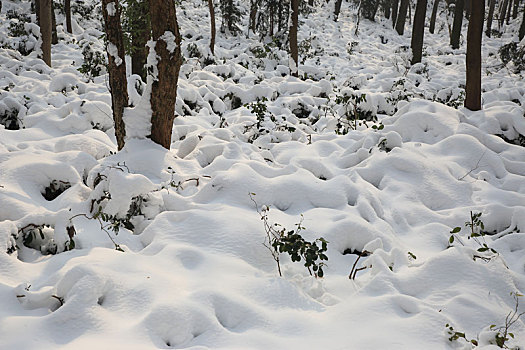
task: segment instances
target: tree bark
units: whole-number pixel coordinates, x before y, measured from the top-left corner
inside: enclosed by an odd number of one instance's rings
[[[520,0],[514,0],[514,4],[512,14],[512,18],[515,19],[517,18],[518,14]]]
[[[42,46],[41,44],[42,52],[42,58],[47,65],[51,67],[51,52],[52,30],[52,9],[51,0],[39,0],[40,25],[40,29],[42,40]]]
[[[518,36],[521,42],[525,36],[525,10],[523,10],[523,20],[522,18],[521,23],[520,30]]]
[[[214,7],[213,0],[208,0],[208,4],[210,16],[211,36],[210,44],[210,48],[212,55],[214,55],[214,51],[216,35],[215,13]]]
[[[151,140],[170,150],[173,124],[175,116],[175,107],[177,91],[178,76],[182,62],[180,45],[181,41],[177,20],[175,5],[173,0],[150,0],[150,9],[153,39],[155,42],[155,51],[158,58],[157,68],[158,74],[156,78],[152,83],[150,100],[152,113],[151,120]]]
[[[40,26],[40,0],[34,0],[35,7],[35,11],[37,23],[38,26]]]
[[[499,16],[498,20],[499,24],[499,27],[502,27],[504,23],[505,18],[507,11],[507,7],[509,3],[509,0],[504,0],[502,4],[501,2],[501,7],[499,10]]]
[[[490,0],[489,11],[487,19],[487,24],[485,34],[488,36],[486,37],[491,37],[491,33],[492,29],[491,30],[493,19],[493,17],[495,9],[495,5],[497,0]]]
[[[257,9],[257,5],[256,0],[251,0],[250,10],[249,19],[249,26],[248,35],[250,30],[255,34],[256,33],[256,29]]]
[[[290,70],[291,75],[298,78],[298,47],[297,42],[298,20],[298,10],[299,0],[291,0],[291,24],[289,30],[290,54],[291,55]]]
[[[342,3],[342,0],[336,0],[335,4],[334,17],[334,21],[337,21],[339,16]]]
[[[401,0],[395,28],[399,35],[403,35],[404,34],[404,30],[406,19],[409,4],[409,0]]]
[[[115,134],[117,142],[118,150],[120,150],[124,147],[125,137],[125,127],[123,119],[124,109],[129,106],[127,86],[124,43],[120,19],[120,9],[118,0],[102,0],[102,9],[105,27],[107,45],[106,47],[108,59],[109,82],[112,101],[112,108],[115,127]]]
[[[433,34],[434,34],[435,30],[435,26],[436,22],[437,14],[439,7],[439,0],[434,0],[432,12],[430,21],[429,32]]]
[[[484,16],[485,4],[485,0],[468,0],[477,2],[471,6],[472,11],[468,29],[467,40],[466,67],[466,92],[465,107],[473,111],[481,110],[481,50]]]
[[[458,49],[460,46],[460,40],[464,8],[464,0],[456,0],[454,17],[452,33],[451,35],[450,44],[453,49]],[[469,1],[471,0],[466,0]]]
[[[53,1],[51,1],[51,5],[52,23],[52,44],[58,44],[58,38],[56,26],[56,18],[55,14]]]
[[[392,0],[392,27],[395,28],[398,15],[399,1],[400,0]]]
[[[418,0],[417,3],[414,18],[411,43],[412,53],[412,64],[420,63],[422,58],[422,53],[424,34],[424,29],[426,13],[427,0]]]
[[[64,8],[66,21],[66,30],[68,33],[72,33],[71,11],[70,2],[72,0],[65,0],[64,4]]]

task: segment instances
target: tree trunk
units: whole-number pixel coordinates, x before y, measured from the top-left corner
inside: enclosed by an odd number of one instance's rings
[[[105,27],[107,46],[109,81],[112,103],[113,116],[115,127],[115,134],[119,151],[123,148],[125,140],[125,127],[123,119],[124,108],[128,106],[128,98],[126,72],[124,44],[120,18],[120,8],[117,0],[102,0],[102,9]]]
[[[420,63],[422,58],[422,53],[424,34],[425,20],[426,14],[427,0],[418,0],[414,16],[414,22],[413,26],[411,43],[412,53],[412,64]]]
[[[379,5],[379,0],[361,0],[361,6],[363,17],[364,18],[373,21],[375,20],[375,16],[377,12]]]
[[[58,38],[56,26],[56,18],[55,14],[53,1],[51,1],[51,5],[52,23],[52,44],[58,44]]]
[[[256,32],[256,28],[257,8],[257,4],[255,0],[251,0],[250,10],[249,21],[249,29],[248,34],[250,30],[255,34]],[[213,0],[208,0],[211,1]]]
[[[337,21],[339,16],[342,3],[342,0],[336,0],[335,4],[334,17],[334,21]]]
[[[450,44],[453,49],[458,49],[460,46],[460,40],[464,8],[464,0],[456,0],[454,17],[452,33],[451,35]],[[469,1],[471,0],[466,0]]]
[[[175,4],[173,0],[150,0],[150,9],[153,39],[156,43],[154,49],[158,58],[157,68],[158,74],[156,78],[151,85],[151,93],[150,100],[152,113],[151,120],[151,140],[170,150],[176,99],[178,78],[182,62],[180,42],[181,44],[181,37],[179,31],[176,14]]]
[[[520,31],[518,35],[518,36],[521,42],[525,36],[525,10],[523,10],[523,19],[521,21]]]
[[[210,45],[210,49],[213,56],[214,52],[216,33],[215,14],[213,0],[208,0],[208,4],[210,16],[211,36]]]
[[[65,14],[66,20],[66,30],[68,33],[72,33],[71,11],[70,2],[72,0],[65,0],[64,7]]]
[[[507,7],[509,3],[509,0],[504,0],[502,4],[501,2],[501,7],[499,10],[499,16],[498,20],[499,24],[499,27],[502,27],[504,23],[505,18],[507,11]]]
[[[477,2],[471,6],[472,10],[468,29],[467,40],[466,67],[466,92],[465,107],[473,111],[481,110],[481,50],[484,16],[485,4],[485,0],[468,0]]]
[[[34,0],[34,5],[36,17],[38,27],[39,25],[40,27],[40,0]]]
[[[512,14],[512,1],[509,1],[508,7],[507,10],[506,18],[506,22],[508,25]]]
[[[398,15],[399,1],[400,0],[392,0],[392,27],[395,28]]]
[[[465,14],[465,18],[468,19],[470,18],[471,10],[471,5],[470,0],[465,0],[464,9]]]
[[[390,19],[391,14],[392,2],[391,0],[383,0],[383,2],[382,3],[385,16],[386,19]]]
[[[41,44],[42,52],[42,58],[47,65],[51,67],[51,52],[52,30],[52,9],[51,0],[39,0],[40,6],[39,5],[40,21],[40,29],[42,41],[42,46]]]
[[[298,10],[299,0],[291,0],[291,24],[289,30],[290,54],[291,55],[290,70],[291,75],[298,78],[298,49],[297,42],[298,20]]]
[[[309,6],[313,6],[314,4],[314,0],[309,0],[308,4]]]
[[[395,28],[399,35],[403,35],[404,34],[404,30],[407,13],[408,8],[409,4],[409,0],[401,0]]]
[[[487,37],[491,37],[491,33],[492,29],[491,28],[493,20],[494,11],[495,9],[495,5],[497,0],[490,0],[489,11],[487,19],[486,33]]]
[[[517,18],[518,14],[520,0],[514,0],[513,12],[512,13],[512,18],[515,19]]]
[[[433,34],[434,34],[435,30],[435,26],[436,22],[437,14],[439,7],[439,0],[434,0],[432,12],[430,21],[429,32]]]
[[[146,45],[147,41],[150,39],[151,33],[151,28],[149,16],[149,5],[146,0],[141,0],[137,1],[128,1],[129,24],[131,35],[131,63],[132,73],[141,76],[142,80],[146,82],[146,73],[145,68],[148,52]]]

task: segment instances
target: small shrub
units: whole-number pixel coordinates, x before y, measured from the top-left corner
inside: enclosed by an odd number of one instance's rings
[[[248,135],[247,142],[252,143],[261,136],[268,134],[273,131],[286,131],[291,133],[296,131],[296,127],[286,121],[284,117],[279,118],[268,112],[266,104],[267,99],[263,97],[255,102],[244,105],[257,117],[257,122],[244,126],[244,134]]]
[[[514,65],[514,72],[518,73],[525,70],[525,47],[519,47],[517,42],[511,42],[511,43],[504,45],[500,48],[498,52],[501,60],[505,67],[511,61]]]
[[[83,48],[82,53],[84,58],[82,66],[77,70],[85,76],[90,80],[93,80],[93,78],[101,75],[106,66],[106,61],[104,55],[99,51],[94,50],[91,43],[87,43]]]
[[[465,222],[465,227],[469,228],[470,231],[467,237],[468,240],[472,239],[479,247],[476,252],[483,253],[485,254],[481,255],[474,255],[474,259],[478,258],[485,261],[489,261],[498,256],[498,252],[494,249],[488,246],[485,240],[484,224],[481,218],[482,213],[475,213],[470,210],[470,220]],[[450,231],[451,235],[449,238],[449,244],[453,244],[457,240],[461,245],[465,245],[464,244],[457,234],[462,230],[461,227],[455,227]]]

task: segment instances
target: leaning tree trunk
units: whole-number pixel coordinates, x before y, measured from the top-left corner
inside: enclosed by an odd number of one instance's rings
[[[39,5],[40,30],[42,41],[41,47],[42,51],[42,58],[47,65],[51,67],[51,53],[52,31],[52,9],[51,0],[39,0],[40,7]]]
[[[158,63],[156,68],[158,73],[151,85],[151,93],[150,100],[152,113],[151,120],[151,140],[170,150],[173,125],[173,121],[175,117],[175,108],[177,89],[178,77],[182,61],[180,44],[181,40],[177,21],[175,5],[173,0],[149,0],[152,28],[152,37],[155,44],[154,50],[157,56]]]
[[[337,21],[339,16],[342,3],[342,0],[336,0],[335,4],[334,15],[334,21]]]
[[[521,41],[525,36],[525,9],[523,12],[523,17],[519,31],[519,40]]]
[[[291,58],[290,63],[290,71],[291,75],[297,77],[298,75],[298,47],[297,42],[298,20],[298,12],[299,0],[291,0],[291,24],[289,30],[290,54]]]
[[[415,11],[411,43],[412,53],[412,59],[411,63],[414,64],[421,62],[422,57],[422,53],[424,34],[424,29],[426,13],[427,0],[418,0]]]
[[[56,24],[56,18],[55,14],[53,1],[51,1],[51,5],[52,23],[52,44],[58,44],[58,38]]]
[[[497,0],[490,0],[489,10],[487,20],[487,24],[485,34],[488,36],[486,37],[491,37],[493,17],[495,9],[495,5]]]
[[[125,54],[121,24],[120,19],[120,8],[117,0],[102,0],[102,7],[106,36],[107,45],[106,45],[108,60],[109,83],[112,101],[112,108],[115,127],[115,134],[117,142],[118,150],[120,150],[124,147],[125,137],[125,127],[123,118],[124,109],[129,105],[128,99],[125,58]]]
[[[216,35],[216,34],[215,14],[213,0],[208,0],[208,4],[210,16],[211,36],[210,44],[210,48],[212,55],[214,55],[214,51]]]
[[[395,28],[398,15],[399,0],[392,0],[392,27]]]
[[[499,10],[499,17],[498,19],[500,29],[503,26],[507,10],[507,6],[509,5],[509,0],[504,0],[502,4],[501,3],[501,7]]]
[[[454,16],[453,27],[451,35],[450,44],[453,49],[458,49],[460,46],[460,40],[464,8],[464,0],[456,0],[455,11]],[[466,0],[469,1],[471,0]]]
[[[72,33],[72,32],[71,11],[70,0],[65,0],[64,5],[64,9],[66,21],[66,30],[68,33]]]
[[[404,34],[404,30],[407,13],[409,4],[409,0],[401,0],[395,28],[399,35],[403,35]]]
[[[481,50],[483,27],[484,18],[485,0],[468,0],[477,2],[471,6],[471,15],[468,28],[467,41],[466,66],[466,92],[465,107],[473,111],[481,110]]]
[[[439,7],[439,0],[434,0],[432,12],[430,21],[429,30],[430,33],[434,34],[435,30],[435,26],[436,22],[437,14]]]

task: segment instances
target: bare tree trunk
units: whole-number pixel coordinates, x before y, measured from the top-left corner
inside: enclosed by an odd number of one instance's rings
[[[434,0],[432,12],[430,21],[429,32],[433,34],[434,34],[435,30],[435,26],[436,22],[437,14],[439,7],[439,0]]]
[[[486,37],[491,37],[491,33],[492,29],[491,30],[492,25],[495,6],[497,0],[490,0],[489,11],[487,19],[487,24],[485,34],[488,36]]]
[[[215,14],[213,0],[208,0],[208,4],[210,16],[211,36],[210,45],[210,49],[213,56],[214,52],[216,33]]]
[[[51,52],[52,30],[52,9],[51,0],[39,0],[40,5],[39,9],[40,17],[40,29],[42,40],[42,46],[41,44],[42,52],[42,58],[47,65],[51,67]]]
[[[509,3],[509,0],[504,0],[501,4],[501,6],[499,10],[499,16],[498,20],[499,24],[499,28],[503,26],[507,10],[507,7]]]
[[[525,9],[523,12],[523,20],[522,18],[521,23],[520,30],[518,36],[521,42],[525,36]]]
[[[421,62],[422,57],[422,53],[424,34],[424,29],[426,13],[427,0],[418,0],[414,16],[414,22],[413,26],[411,43],[412,53],[412,59],[411,63],[414,64]]]
[[[337,21],[339,16],[342,3],[342,0],[336,0],[335,4],[334,17],[334,21]]]
[[[256,30],[256,26],[257,10],[257,5],[255,0],[251,0],[250,10],[249,21],[249,27],[248,34],[250,30],[255,34]]]
[[[392,6],[392,0],[383,0],[382,4],[383,6],[385,17],[386,19],[390,19]]]
[[[466,92],[465,107],[473,111],[481,110],[481,50],[484,16],[485,4],[485,0],[476,0],[476,6],[471,6],[472,11],[468,29],[467,40],[466,67]]]
[[[150,100],[152,113],[151,120],[151,140],[170,150],[176,99],[178,78],[182,61],[180,44],[181,38],[179,31],[176,14],[175,4],[173,0],[150,0],[150,9],[153,39],[156,43],[154,49],[158,58],[157,68],[158,74],[156,78],[152,83]]]
[[[298,49],[297,42],[298,20],[298,12],[299,0],[291,0],[291,24],[289,30],[290,54],[291,55],[290,70],[291,75],[298,78]]]
[[[66,20],[66,30],[68,33],[72,33],[71,11],[70,2],[72,0],[65,0],[64,4],[64,8]]]
[[[409,6],[409,0],[401,0],[401,2],[399,8],[399,12],[398,14],[395,28],[399,35],[403,35],[404,33],[404,29],[407,15],[407,11]]]
[[[520,0],[514,0],[513,12],[512,13],[512,18],[515,19],[517,18],[518,14]]]
[[[40,26],[40,0],[34,0],[35,5],[35,9],[36,15],[37,25]]]
[[[465,4],[464,8],[465,14],[466,19],[469,19],[470,17],[471,11],[471,7],[470,9],[471,5],[470,0],[465,0]]]
[[[400,0],[392,0],[392,27],[395,28],[398,15],[399,1]]]
[[[102,9],[105,27],[107,46],[108,65],[110,92],[111,92],[113,117],[115,126],[115,134],[119,151],[124,147],[125,137],[125,127],[123,119],[124,109],[129,106],[127,87],[125,56],[123,37],[120,19],[120,9],[118,0],[102,0]]]
[[[508,25],[511,17],[512,11],[512,1],[509,1],[506,17],[506,22]]]
[[[450,44],[453,49],[458,49],[460,46],[460,40],[464,8],[464,0],[456,0],[455,11],[454,16],[453,27],[451,37]],[[469,1],[471,0],[466,0]]]
[[[58,38],[56,26],[56,18],[55,14],[53,1],[51,1],[51,5],[52,23],[52,44],[58,44]]]

